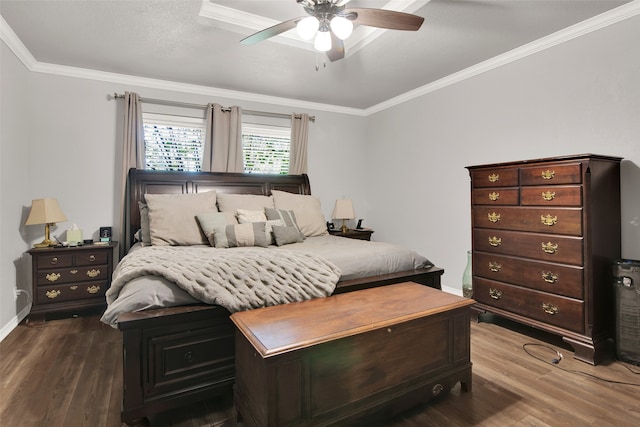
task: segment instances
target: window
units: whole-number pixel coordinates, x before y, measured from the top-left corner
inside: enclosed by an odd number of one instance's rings
[[[244,173],[288,174],[290,158],[291,128],[285,127],[259,124],[243,124],[242,137],[244,161]]]
[[[201,171],[204,147],[205,127],[205,118],[198,118],[143,112],[145,151],[145,169],[150,170],[185,171]]]

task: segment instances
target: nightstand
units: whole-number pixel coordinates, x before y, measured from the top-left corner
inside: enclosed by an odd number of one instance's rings
[[[106,306],[105,293],[110,286],[113,267],[113,254],[118,242],[111,242],[106,245],[89,244],[75,247],[53,248],[33,248],[27,252],[32,256],[32,281],[33,303],[29,316],[29,320],[44,320],[46,314],[57,312],[67,312],[73,314],[90,309],[102,309]]]
[[[361,230],[355,229],[349,229],[344,234],[341,230],[337,229],[338,230],[328,230],[331,235],[349,238],[354,239],[367,240],[371,240],[371,236],[374,231],[370,229],[365,229]]]

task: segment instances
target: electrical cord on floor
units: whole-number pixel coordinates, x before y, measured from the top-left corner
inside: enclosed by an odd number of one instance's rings
[[[566,372],[585,376],[594,379],[613,384],[627,385],[640,387],[640,383],[633,383],[625,382],[603,378],[583,371],[577,370],[566,369],[558,365],[563,360],[563,355],[558,351],[552,347],[544,344],[532,343],[525,343],[522,347],[527,354],[535,359]],[[533,354],[529,351],[528,347],[540,347],[549,350],[555,354],[555,357],[553,357],[549,360]],[[640,373],[633,370],[623,363],[622,365],[635,375],[640,375]]]

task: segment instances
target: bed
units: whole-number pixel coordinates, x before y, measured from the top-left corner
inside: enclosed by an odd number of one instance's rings
[[[298,211],[299,232],[310,236],[287,244],[256,248],[217,249],[218,243],[234,246],[230,242],[214,241],[211,233],[211,246],[195,245],[182,249],[175,248],[172,241],[165,242],[163,247],[140,244],[147,219],[141,204],[157,195],[176,195],[217,194],[218,208],[226,214],[240,200],[264,201],[266,197],[281,197],[281,207],[312,199],[308,175],[268,175],[200,172],[196,173],[150,171],[131,169],[128,175],[123,250],[124,256],[114,273],[109,306],[102,320],[120,329],[123,340],[123,400],[121,418],[127,425],[144,425],[160,413],[217,396],[230,390],[234,382],[234,327],[229,318],[230,310],[216,303],[215,298],[204,304],[191,289],[183,289],[163,277],[153,277],[153,272],[126,282],[121,277],[129,259],[142,259],[145,251],[158,251],[157,259],[174,259],[171,250],[231,254],[246,250],[251,256],[258,251],[270,258],[285,259],[289,256],[311,257],[308,252],[319,254],[320,259],[329,258],[323,271],[338,273],[334,286],[325,292],[335,294],[409,281],[440,289],[443,270],[411,251],[413,259],[405,263],[393,261],[382,271],[375,250],[370,257],[355,256],[348,262],[335,255],[341,253],[356,253],[360,245],[370,245],[381,250],[385,249],[384,243],[362,241],[327,235],[317,230],[309,231],[305,212]],[[135,298],[152,293],[155,286],[161,290],[148,301]],[[124,294],[136,302],[128,302],[115,310]],[[275,229],[292,233],[289,227],[278,228],[279,224],[270,231],[276,236]],[[172,300],[167,303],[167,295],[171,295]],[[227,207],[221,209],[223,199]],[[288,301],[274,301],[269,305]]]

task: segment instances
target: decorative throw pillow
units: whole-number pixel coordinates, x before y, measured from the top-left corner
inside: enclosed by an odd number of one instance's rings
[[[294,227],[301,235],[304,240],[305,237],[304,235],[300,230],[299,226],[298,226],[294,212],[289,210],[282,210],[265,208],[265,213],[268,220],[282,220],[285,226]]]
[[[207,244],[208,242],[201,230],[196,218],[198,214],[216,213],[216,194],[214,190],[210,192],[185,194],[145,194],[145,200],[148,205],[151,245],[186,245]]]
[[[254,222],[266,222],[267,220],[264,209],[258,210],[253,210],[237,209],[236,214],[239,224],[245,223]]]
[[[217,199],[218,208],[220,212],[232,212],[235,214],[238,209],[251,210],[258,210],[262,211],[266,208],[273,208],[274,206],[273,198],[271,196],[267,196],[250,194],[233,194],[219,193]]]
[[[213,213],[201,214],[197,215],[197,219],[201,229],[208,241],[211,246],[215,246],[214,233],[216,229],[220,229],[225,227],[230,224],[227,217],[224,213],[218,212]],[[235,222],[230,223],[235,225]]]
[[[233,224],[220,228],[217,228],[214,233],[214,244],[216,248],[247,247],[254,246],[267,247],[268,243],[265,232],[265,223],[261,222],[255,222],[255,223]]]
[[[301,234],[296,227],[290,226],[272,226],[272,231],[274,238],[276,246],[282,246],[287,244],[304,242]]]
[[[325,218],[321,211],[321,204],[319,199],[313,196],[296,194],[276,190],[272,190],[272,194],[274,198],[275,208],[281,210],[292,210],[295,214],[300,231],[307,237],[324,235],[328,234],[326,224]]]

